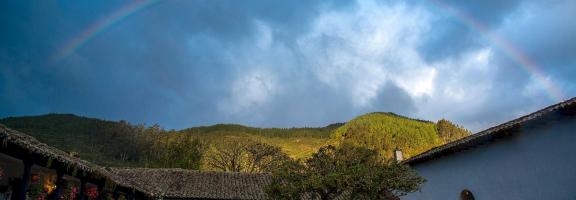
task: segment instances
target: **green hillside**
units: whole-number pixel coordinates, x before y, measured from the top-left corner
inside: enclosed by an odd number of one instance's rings
[[[415,155],[443,143],[439,136],[435,123],[428,121],[417,120],[408,118],[391,113],[370,113],[358,117],[350,121],[335,131],[333,138],[335,143],[347,143],[358,146],[362,146],[377,150],[380,154],[386,158],[391,158],[393,150],[397,148],[402,150],[405,156],[408,157]]]
[[[326,144],[334,130],[344,124],[335,124],[319,128],[257,128],[231,124],[217,124],[219,125],[197,127],[185,129],[177,132],[183,133],[187,133],[196,137],[204,141],[213,143],[219,141],[223,138],[244,139],[248,139],[280,147],[283,151],[293,158],[303,158],[308,156],[315,152],[320,147]]]
[[[202,169],[202,160],[206,155],[207,149],[219,145],[224,141],[253,141],[278,147],[289,156],[296,159],[308,157],[322,146],[329,144],[340,144],[346,142],[354,145],[363,146],[378,150],[380,154],[386,158],[390,158],[392,149],[401,148],[407,157],[412,156],[431,148],[470,134],[470,133],[461,127],[443,119],[437,123],[426,121],[411,119],[391,113],[370,113],[356,118],[345,124],[339,123],[317,128],[257,128],[231,124],[221,124],[196,127],[180,130],[165,130],[157,125],[147,127],[143,125],[133,125],[123,121],[109,121],[66,114],[51,114],[38,116],[20,117],[12,117],[0,119],[0,123],[12,128],[31,135],[43,142],[69,152],[78,152],[82,158],[101,165],[110,166],[174,167],[194,169]]]
[[[123,121],[116,122],[84,117],[68,114],[46,114],[48,115],[23,117],[12,117],[1,119],[0,123],[14,129],[31,135],[43,142],[63,150],[71,152],[79,152],[82,158],[97,163],[107,165],[132,165],[136,163],[141,159],[142,153],[141,145],[134,138],[142,127],[133,126]]]
[[[68,114],[50,114],[46,115],[22,117],[12,117],[0,119],[0,123],[12,128],[31,135],[41,141],[66,151],[78,152],[82,158],[100,164],[110,166],[132,166],[165,167],[200,168],[198,162],[203,154],[202,150],[208,146],[220,142],[224,138],[243,140],[251,140],[268,144],[279,147],[292,158],[303,158],[310,155],[327,142],[332,132],[343,124],[333,124],[326,127],[316,128],[257,128],[231,124],[219,124],[211,126],[194,127],[177,131],[170,131],[164,130],[157,126],[146,127],[142,125],[132,125],[124,121],[107,121],[93,118],[89,118]],[[182,155],[181,152],[186,152],[190,155]],[[182,163],[181,159],[188,159]]]

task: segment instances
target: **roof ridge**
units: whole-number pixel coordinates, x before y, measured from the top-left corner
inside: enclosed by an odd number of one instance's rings
[[[106,177],[116,184],[139,190],[142,192],[146,193],[147,191],[140,187],[136,187],[132,182],[116,174],[109,171],[104,167],[79,158],[73,157],[67,152],[49,145],[38,140],[34,137],[25,133],[12,129],[3,124],[0,124],[0,142],[5,143],[11,143],[22,148],[27,149],[32,153],[51,158],[58,161],[66,164],[73,165],[79,169],[84,171]]]
[[[241,172],[223,171],[207,170],[209,171],[197,170],[193,169],[175,168],[157,168],[137,167],[106,167],[109,169],[114,171],[115,170],[135,171],[140,170],[153,171],[157,171],[178,172],[187,172],[200,173],[227,174],[268,174],[270,173],[262,172]]]
[[[416,162],[427,159],[431,156],[441,153],[450,149],[467,143],[481,138],[487,136],[497,133],[501,131],[506,130],[519,125],[536,119],[542,116],[566,107],[572,105],[576,105],[576,97],[554,104],[517,118],[489,128],[484,130],[460,139],[445,144],[440,146],[435,147],[429,150],[408,159],[402,162],[408,164]]]
[[[159,196],[179,199],[186,198],[215,199],[267,199],[264,188],[271,180],[269,174],[259,173],[254,173],[211,171],[190,170],[178,168],[123,168],[114,172],[119,175],[131,180],[144,188],[147,188],[150,192],[158,194]]]

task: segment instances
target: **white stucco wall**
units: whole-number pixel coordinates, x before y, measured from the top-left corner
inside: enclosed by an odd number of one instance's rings
[[[472,191],[477,200],[576,200],[576,118],[572,117],[561,122],[554,122],[534,128],[524,128],[522,132],[495,142],[419,164],[413,166],[427,181],[420,192],[413,193],[401,199],[408,200],[457,200],[461,191],[466,188]]]

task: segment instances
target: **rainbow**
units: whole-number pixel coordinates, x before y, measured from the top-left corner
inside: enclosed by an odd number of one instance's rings
[[[71,39],[67,40],[66,43],[53,54],[50,56],[50,60],[54,63],[63,60],[100,33],[107,29],[113,25],[142,10],[160,1],[158,0],[135,0],[121,7],[105,17],[89,26],[81,32]]]
[[[519,48],[515,46],[512,42],[490,30],[490,28],[472,16],[462,11],[439,0],[431,0],[431,2],[441,9],[449,12],[453,16],[469,27],[477,31],[504,52],[509,57],[531,75],[539,82],[543,85],[550,98],[554,101],[564,101],[566,98],[561,89],[551,81],[549,77],[544,73],[536,62],[528,56]]]
[[[535,78],[543,85],[551,99],[555,101],[561,101],[566,98],[561,89],[552,82],[541,69],[536,62],[529,57],[511,42],[505,38],[493,32],[484,24],[470,15],[442,2],[441,0],[429,0],[443,10],[447,11],[466,25],[480,33],[504,52],[513,60]],[[111,26],[144,9],[160,1],[158,0],[135,0],[118,9],[114,12],[91,25],[74,37],[68,41],[51,56],[51,62],[58,62],[66,58],[97,35]]]

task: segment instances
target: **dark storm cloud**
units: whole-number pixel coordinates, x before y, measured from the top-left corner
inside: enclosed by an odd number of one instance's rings
[[[433,61],[445,58],[461,52],[473,49],[485,44],[485,40],[479,39],[485,36],[479,30],[464,19],[460,15],[464,15],[489,29],[497,28],[509,15],[518,9],[522,1],[516,0],[508,0],[504,1],[494,0],[481,1],[465,0],[431,0],[424,4],[438,14],[438,19],[431,24],[433,30],[426,36],[430,38],[425,41],[420,48],[423,55],[426,59]]]
[[[519,19],[517,22],[509,22],[509,27],[503,29],[505,35],[512,43],[525,52],[527,56],[531,58],[546,69],[556,69],[563,68],[574,65],[574,52],[576,52],[576,40],[571,36],[576,35],[576,24],[566,22],[574,17],[574,11],[576,8],[576,2],[570,1],[565,2],[561,1],[534,1],[536,2],[525,3],[524,10],[531,10],[530,14],[525,11],[514,16]],[[525,32],[529,30],[529,33]]]
[[[269,103],[247,109],[242,113],[230,116],[229,121],[237,121],[248,124],[253,124],[264,127],[309,126],[324,126],[333,123],[346,121],[364,112],[350,108],[351,100],[343,97],[340,91],[327,87],[321,83],[311,79],[303,79],[295,77],[291,79],[287,79],[289,76],[282,78],[286,81],[285,85],[291,85],[284,88],[281,92],[270,99]],[[259,116],[254,119],[254,115]],[[298,80],[295,84],[294,80]]]
[[[162,1],[130,15],[100,32],[67,57],[57,62],[50,62],[49,57],[82,31],[125,5],[126,1],[99,1],[79,3],[75,1],[0,1],[0,117],[39,114],[50,112],[71,113],[109,119],[125,119],[134,123],[157,123],[168,128],[177,128],[217,123],[240,123],[267,127],[318,126],[345,121],[366,112],[387,111],[434,121],[440,118],[448,118],[477,130],[552,103],[544,87],[501,48],[441,6],[453,7],[486,25],[488,29],[504,37],[536,62],[546,77],[554,81],[568,96],[576,94],[576,60],[572,56],[576,49],[576,25],[564,23],[574,17],[575,3],[559,0],[548,4],[544,1],[443,1],[439,3],[414,1],[243,1]]]
[[[415,103],[412,98],[408,93],[391,82],[387,82],[385,86],[381,88],[376,97],[372,109],[370,110],[374,110],[392,112],[403,115],[408,116],[414,116],[417,110]]]
[[[261,20],[273,25],[287,35],[293,35],[306,29],[311,18],[321,9],[333,9],[350,4],[345,2],[305,1],[306,6],[301,6],[304,2],[295,1],[283,2],[255,1],[239,4],[229,1],[165,1],[135,14],[105,30],[64,60],[55,64],[47,62],[49,55],[61,48],[63,43],[121,6],[125,2],[85,2],[81,4],[74,2],[55,2],[45,1],[38,3],[19,1],[5,1],[1,7],[1,25],[11,28],[1,31],[0,64],[0,82],[2,86],[1,116],[36,114],[51,112],[68,112],[112,119],[128,119],[135,122],[160,123],[169,127],[184,127],[193,124],[222,122],[218,119],[215,103],[225,95],[236,69],[227,60],[231,55],[225,51],[238,51],[241,45],[254,36],[254,21]]]

